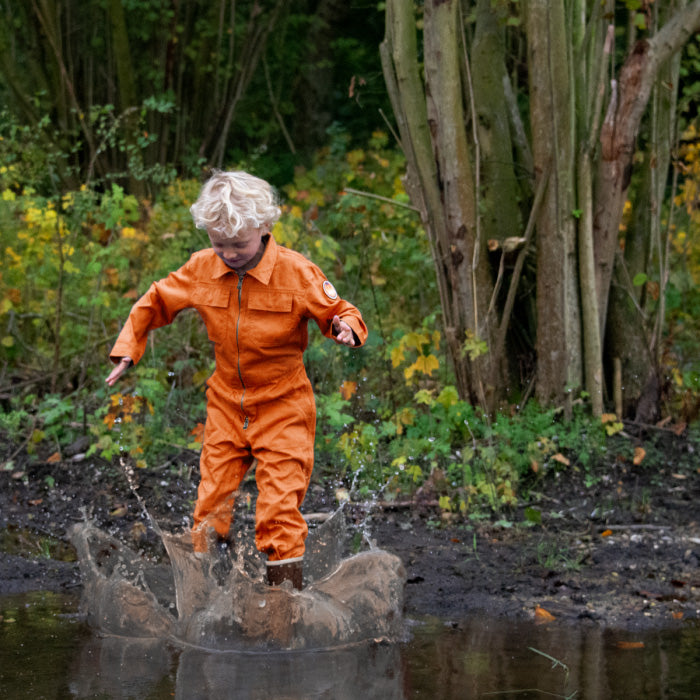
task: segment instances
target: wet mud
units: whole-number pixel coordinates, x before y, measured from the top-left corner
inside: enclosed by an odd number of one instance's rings
[[[367,551],[371,545],[396,556],[405,570],[404,613],[406,617],[434,616],[456,622],[477,613],[517,620],[551,621],[613,629],[643,629],[673,627],[700,617],[700,457],[691,441],[670,438],[652,461],[640,466],[616,455],[594,469],[574,469],[538,476],[519,507],[488,515],[443,513],[437,506],[439,492],[432,492],[430,483],[410,500],[353,502],[343,506],[348,528],[348,553]],[[84,584],[69,534],[73,526],[87,520],[140,555],[162,561],[166,553],[119,465],[88,459],[48,463],[39,456],[15,456],[13,471],[0,471],[0,594],[39,590],[82,592]],[[197,455],[185,454],[159,470],[135,470],[139,497],[165,530],[181,532],[191,513],[197,485]],[[334,487],[313,484],[303,507],[313,533],[338,507]],[[245,482],[236,517],[242,527],[253,528],[254,483]]]

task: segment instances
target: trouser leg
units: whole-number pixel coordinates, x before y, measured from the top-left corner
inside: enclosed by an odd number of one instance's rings
[[[259,409],[254,423],[253,454],[257,459],[256,476],[258,491],[256,510],[256,546],[262,552],[267,554],[270,562],[303,557],[308,527],[300,511],[310,480],[313,466],[315,423],[315,405],[311,388],[304,387],[275,402]]]
[[[212,392],[209,391],[204,441],[200,461],[200,481],[194,513],[194,523],[192,533],[194,551],[205,552],[209,549],[209,541],[216,538],[227,538],[230,530],[236,492],[252,462],[250,451],[239,434],[231,415],[229,407]]]

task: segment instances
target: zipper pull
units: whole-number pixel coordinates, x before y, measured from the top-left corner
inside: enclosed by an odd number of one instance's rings
[[[249,418],[250,417],[246,416],[244,421],[243,428],[244,430],[247,429],[247,428],[249,424]]]

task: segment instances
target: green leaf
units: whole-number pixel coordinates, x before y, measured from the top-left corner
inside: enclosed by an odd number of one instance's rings
[[[540,509],[529,507],[524,510],[524,515],[527,521],[535,524],[540,525],[542,521],[542,515]]]

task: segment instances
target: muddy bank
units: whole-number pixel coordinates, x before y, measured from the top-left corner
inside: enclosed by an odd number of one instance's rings
[[[617,456],[593,470],[570,470],[544,476],[530,486],[527,504],[487,517],[465,517],[442,513],[434,504],[436,495],[426,488],[412,502],[352,503],[345,506],[348,522],[356,529],[355,545],[363,535],[401,558],[407,571],[406,608],[407,616],[435,616],[456,622],[478,612],[515,619],[531,619],[552,624],[583,624],[625,629],[677,626],[700,619],[700,457],[692,441],[668,438],[653,464],[635,465]],[[35,457],[15,456],[12,470],[0,470],[0,594],[31,590],[80,591],[80,576],[65,534],[72,524],[88,516],[101,528],[154,557],[160,554],[159,542],[121,467],[76,455],[52,464]],[[188,453],[156,470],[136,470],[133,477],[139,496],[162,527],[175,532],[187,525],[196,491],[197,455]],[[304,507],[312,523],[338,507],[333,489],[313,484]],[[247,481],[239,508],[240,521],[252,527],[253,483]]]

